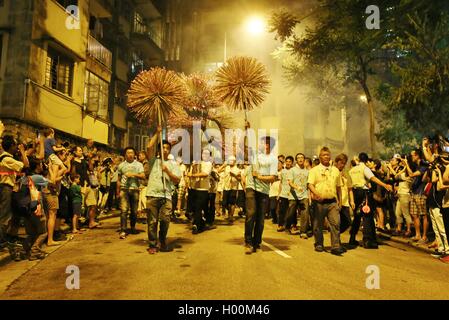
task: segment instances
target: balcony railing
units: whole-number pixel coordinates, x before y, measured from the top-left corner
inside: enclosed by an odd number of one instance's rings
[[[88,54],[104,65],[109,69],[111,69],[112,65],[112,53],[97,40],[93,37],[94,36],[89,35],[88,40]]]
[[[159,48],[162,48],[162,40],[160,35],[154,30],[150,27],[144,23],[135,19],[134,21],[134,25],[133,32],[139,34],[148,36]]]

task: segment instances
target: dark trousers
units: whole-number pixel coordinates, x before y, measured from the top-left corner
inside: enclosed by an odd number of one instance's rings
[[[36,253],[40,252],[40,249],[44,242],[47,237],[46,218],[44,214],[40,217],[37,217],[33,214],[24,217],[25,230],[28,236],[24,243],[27,252]]]
[[[354,217],[351,228],[350,232],[351,240],[355,240],[360,227],[361,222],[363,217],[363,242],[371,241],[376,242],[375,220],[374,222],[375,212],[375,203],[372,194],[368,190],[360,189],[353,189],[354,195],[355,208],[354,213]],[[367,214],[362,212],[362,205],[366,199],[368,196],[368,204],[370,208],[370,212]]]
[[[193,225],[196,225],[199,231],[203,230],[205,226],[205,221],[203,218],[203,213],[206,217],[208,214],[209,199],[209,195],[208,191],[204,190],[192,190],[194,194],[195,201],[192,203],[194,208],[193,207],[194,214]]]
[[[299,209],[300,225],[300,233],[306,233],[308,229],[310,221],[309,206],[309,198],[299,200],[290,200],[289,205],[286,224],[286,227],[289,228],[294,225],[297,225],[297,219],[298,211]]]
[[[343,206],[340,211],[340,234],[344,233],[351,225],[350,208],[348,207]]]
[[[115,182],[111,182],[109,189],[109,192],[106,206],[110,211],[114,206],[114,208],[118,208],[118,202],[116,197],[116,193],[117,183]]]
[[[385,200],[385,214],[388,214],[388,222],[391,230],[392,229],[396,227],[396,223],[395,206],[396,201],[393,196],[392,194],[388,193]]]
[[[289,206],[289,200],[286,198],[281,198],[283,197],[279,198],[279,206],[278,225],[281,226],[285,226],[286,224],[286,219]]]
[[[270,212],[273,223],[277,223],[278,221],[278,214],[277,216],[278,208],[278,202],[277,197],[271,197],[269,198],[270,208]]]
[[[148,232],[149,246],[154,248],[157,246],[158,238],[161,244],[165,244],[170,222],[170,218],[172,207],[172,203],[169,199],[163,198],[151,197],[147,197],[146,207],[147,213],[147,220]],[[159,223],[159,233],[157,232]]]
[[[188,188],[188,192],[187,201],[186,209],[186,213],[189,214],[193,213],[194,212],[195,194],[196,196],[195,191],[196,190]]]
[[[262,237],[264,226],[264,213],[268,210],[269,200],[269,196],[260,192],[256,192],[255,190],[251,189],[246,189],[246,208],[245,231],[245,242],[247,245],[258,246],[262,243]]]
[[[206,217],[206,224],[213,224],[213,223],[215,219],[215,212],[216,208],[215,207],[216,193],[209,193],[209,198],[208,209]]]
[[[12,187],[8,185],[4,184],[0,184],[0,243],[7,241],[6,234],[7,226],[12,216],[11,198],[12,196]]]

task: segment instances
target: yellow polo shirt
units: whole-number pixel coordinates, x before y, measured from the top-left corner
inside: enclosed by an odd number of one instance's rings
[[[336,167],[332,166],[326,167],[321,164],[309,170],[308,183],[314,185],[315,189],[319,196],[323,199],[337,199],[337,187],[341,187],[340,171]]]
[[[3,152],[0,156],[0,157],[5,156],[0,163],[0,184],[5,184],[14,187],[16,178],[16,173],[20,172],[24,166],[23,162],[18,161],[13,158],[12,155],[6,152]]]

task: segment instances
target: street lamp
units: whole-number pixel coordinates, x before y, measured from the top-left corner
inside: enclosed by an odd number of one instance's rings
[[[258,35],[263,33],[266,29],[266,25],[264,19],[263,19],[260,17],[254,16],[249,18],[246,24],[246,27],[249,33],[253,35]]]

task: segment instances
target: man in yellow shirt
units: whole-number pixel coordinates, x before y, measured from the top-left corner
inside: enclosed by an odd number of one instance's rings
[[[340,240],[340,218],[341,186],[340,171],[335,167],[330,164],[331,154],[329,148],[323,147],[320,151],[319,159],[321,163],[310,170],[308,178],[308,187],[311,193],[312,203],[312,210],[314,210],[313,219],[313,225],[315,241],[315,251],[320,252],[324,252],[324,247],[323,228],[325,217],[327,217],[329,222],[331,234],[331,240],[332,246],[331,253],[335,255],[340,255],[346,251],[341,245]]]
[[[0,247],[4,246],[9,239],[7,239],[6,230],[8,223],[10,223],[12,216],[11,200],[13,188],[15,184],[16,176],[24,167],[28,167],[28,159],[26,155],[25,149],[22,144],[18,146],[16,140],[11,136],[7,135],[2,138],[2,147],[3,151],[0,155]],[[19,149],[22,161],[15,160],[14,156]]]

